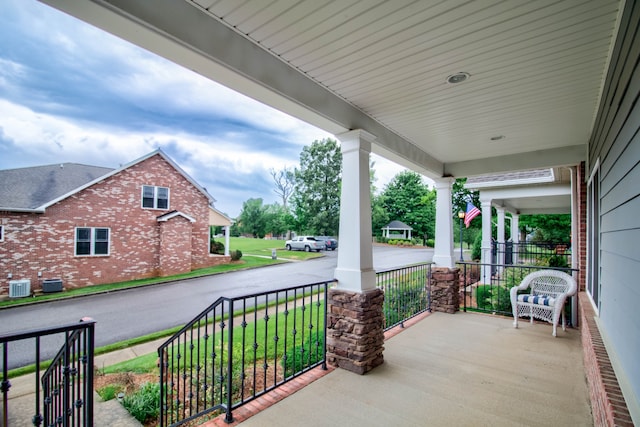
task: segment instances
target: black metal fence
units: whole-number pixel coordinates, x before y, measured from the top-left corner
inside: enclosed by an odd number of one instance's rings
[[[326,312],[325,303],[328,289],[332,282],[323,282],[232,298],[220,298],[164,343],[158,350],[160,361],[160,426],[179,425],[203,415],[224,412],[226,422],[233,422],[232,410],[256,398],[319,365],[326,369]]]
[[[565,243],[555,242],[521,242],[517,243],[509,242],[500,242],[492,241],[492,263],[499,265],[535,265],[548,266],[554,268],[569,268],[571,265],[571,247]]]
[[[376,272],[376,286],[384,291],[384,299],[383,308],[385,324],[383,329],[388,330],[397,325],[403,325],[404,321],[428,310],[430,306],[430,292],[431,262],[400,268]]]
[[[10,426],[10,419],[30,418],[33,426],[93,426],[93,383],[94,361],[94,320],[84,319],[78,323],[0,336],[0,345],[2,345],[2,381],[0,387],[2,394],[2,427]],[[11,386],[8,367],[8,361],[11,344],[23,340],[35,340],[35,372],[34,381],[35,397],[33,414],[10,414],[9,397]],[[64,333],[64,343],[46,371],[40,376],[41,361],[40,348],[41,337]]]
[[[510,288],[520,284],[525,276],[531,272],[548,269],[563,271],[571,275],[578,271],[567,268],[560,268],[541,265],[519,265],[485,264],[466,262],[457,264],[460,269],[461,282],[460,286],[462,302],[464,311],[475,311],[512,316],[512,311],[510,297]],[[567,318],[571,319],[570,303],[567,307]]]

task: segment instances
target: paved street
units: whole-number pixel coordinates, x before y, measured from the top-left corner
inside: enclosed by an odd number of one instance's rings
[[[332,280],[336,266],[338,251],[324,253],[324,257],[303,262],[295,262],[255,269],[228,273],[129,290],[0,310],[0,334],[76,322],[81,318],[87,316],[96,320],[96,346],[101,346],[163,330],[186,323],[221,296],[230,297],[298,285]],[[433,254],[432,249],[412,249],[381,246],[374,246],[374,268],[378,271],[414,263],[431,261]],[[34,342],[18,342],[11,346],[8,366],[12,368],[33,362]],[[43,358],[51,358],[61,343],[61,337],[50,337],[41,340]]]

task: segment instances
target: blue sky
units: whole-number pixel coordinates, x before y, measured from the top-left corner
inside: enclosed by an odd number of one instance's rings
[[[233,218],[240,213],[243,202],[251,198],[262,198],[266,204],[278,201],[269,170],[298,166],[300,152],[305,145],[332,135],[255,101],[107,33],[33,0],[0,0],[0,170],[66,162],[71,162],[117,168],[158,148],[162,149],[215,197],[217,208]],[[402,168],[374,155],[377,185],[380,189]]]

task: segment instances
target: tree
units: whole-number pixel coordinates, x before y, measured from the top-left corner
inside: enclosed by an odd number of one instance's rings
[[[534,232],[534,241],[543,242],[549,242],[569,244],[571,235],[571,214],[541,214],[539,215],[521,215],[519,220],[520,228],[527,234]]]
[[[385,209],[384,204],[383,206],[382,196],[372,196],[372,234],[379,237],[382,233],[382,228],[390,222],[389,215]]]
[[[479,209],[481,208],[479,198],[479,191],[471,191],[464,188],[467,178],[456,178],[452,190],[452,203],[453,215],[456,233],[455,236],[459,236],[460,228],[460,220],[458,216],[458,212],[466,212],[467,206],[467,202],[470,202]],[[467,242],[467,247],[474,243],[478,234],[481,234],[482,222],[477,216],[476,219],[470,223],[469,228],[466,228],[464,224],[462,224],[463,230],[462,234],[463,238],[463,242]]]
[[[281,236],[291,229],[291,226],[293,219],[289,211],[282,206],[276,203],[271,205],[266,205],[264,213],[265,217],[265,231],[272,234],[274,236]]]
[[[436,193],[435,189],[430,189],[424,183],[421,176],[415,172],[406,170],[397,174],[387,185],[381,195],[381,203],[390,220],[399,220],[414,228],[413,234],[424,239],[433,238],[435,234],[435,207]]]
[[[458,212],[462,211],[466,213],[467,202],[471,202],[475,207],[481,208],[479,198],[479,191],[471,191],[465,188],[464,188],[467,178],[456,178],[452,190],[452,205],[454,218],[458,218]]]
[[[300,168],[294,171],[296,188],[291,198],[298,231],[309,234],[328,235],[338,235],[339,225],[342,154],[337,142],[331,139],[323,139],[303,148],[300,157]]]
[[[266,229],[265,207],[263,207],[263,201],[261,198],[255,199],[251,198],[244,202],[242,210],[239,216],[240,226],[241,233],[246,233],[258,238],[262,238],[266,235],[265,227]]]
[[[295,176],[294,171],[286,167],[278,171],[271,169],[270,173],[274,181],[276,187],[273,191],[282,199],[282,205],[286,211],[288,207],[288,202],[291,195],[294,189],[295,185]]]

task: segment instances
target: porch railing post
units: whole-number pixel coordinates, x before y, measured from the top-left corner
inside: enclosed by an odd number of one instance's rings
[[[234,422],[232,411],[233,401],[232,385],[233,383],[233,331],[234,301],[229,299],[228,318],[229,316],[228,343],[227,368],[227,405],[226,409],[225,422],[230,424]]]

